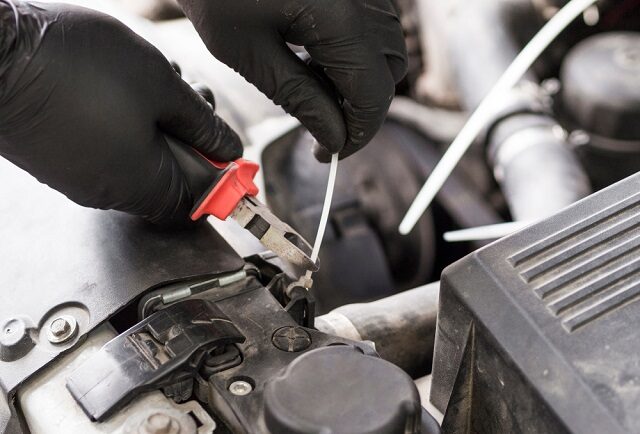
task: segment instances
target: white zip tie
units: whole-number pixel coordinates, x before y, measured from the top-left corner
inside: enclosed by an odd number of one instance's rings
[[[533,223],[532,222],[522,221],[516,221],[476,227],[452,231],[445,232],[443,236],[444,240],[448,242],[457,242],[480,241],[498,239],[523,229]]]
[[[499,105],[500,101],[509,90],[518,83],[536,60],[567,26],[598,0],[571,0],[547,22],[518,55],[474,112],[445,153],[417,195],[402,221],[399,227],[399,232],[404,235],[410,232],[425,211],[476,137],[490,120]]]
[[[333,196],[337,173],[339,155],[337,154],[332,154],[326,192],[322,210],[321,217],[313,248],[311,258],[312,262],[316,262],[318,258],[320,249],[324,236],[327,224]],[[312,282],[311,277],[313,272],[308,269],[305,275],[305,279],[309,284],[309,288]]]

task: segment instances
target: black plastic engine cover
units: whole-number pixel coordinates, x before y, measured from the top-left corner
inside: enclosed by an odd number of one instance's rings
[[[503,433],[540,432],[607,433],[640,432],[640,247],[640,175],[635,175],[582,201],[555,216],[476,252],[446,269],[442,278],[431,400],[445,414],[443,432]]]

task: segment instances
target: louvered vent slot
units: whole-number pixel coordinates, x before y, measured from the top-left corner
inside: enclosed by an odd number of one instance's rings
[[[570,332],[588,324],[605,314],[611,313],[626,304],[640,299],[640,195],[637,194],[577,223],[559,231],[510,257],[509,261],[518,271],[521,278],[534,288],[535,293],[541,298],[551,314],[560,319],[564,328]]]

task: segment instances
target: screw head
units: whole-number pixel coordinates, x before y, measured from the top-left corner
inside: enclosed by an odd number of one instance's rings
[[[52,343],[55,344],[63,343],[69,340],[75,336],[78,328],[76,320],[72,316],[66,315],[61,315],[53,320],[50,324],[47,333],[48,340]]]
[[[245,396],[252,392],[253,388],[251,384],[246,381],[239,380],[231,383],[229,387],[229,391],[234,395],[239,396]]]
[[[275,331],[272,337],[272,342],[275,347],[283,351],[290,352],[298,352],[307,349],[311,344],[311,337],[307,331],[300,327],[286,326],[280,328]]]

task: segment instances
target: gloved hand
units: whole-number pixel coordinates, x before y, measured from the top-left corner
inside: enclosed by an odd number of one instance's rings
[[[155,223],[187,222],[189,212],[200,192],[191,192],[182,172],[167,145],[165,134],[180,139],[213,160],[226,161],[241,157],[242,149],[238,136],[213,112],[212,107],[183,81],[160,52],[115,19],[91,10],[59,4],[33,4],[8,0],[0,0],[0,154],[81,205],[97,208],[118,210],[141,216]]]
[[[321,161],[328,161],[330,154],[340,151],[340,156],[344,158],[366,145],[382,124],[394,93],[394,84],[404,77],[407,67],[407,55],[400,23],[391,0],[178,0],[214,56],[231,67],[256,86],[271,99],[300,120],[323,146],[313,151]],[[344,101],[343,108],[339,105],[333,93],[287,46],[286,42],[305,47],[314,62],[319,65]]]

